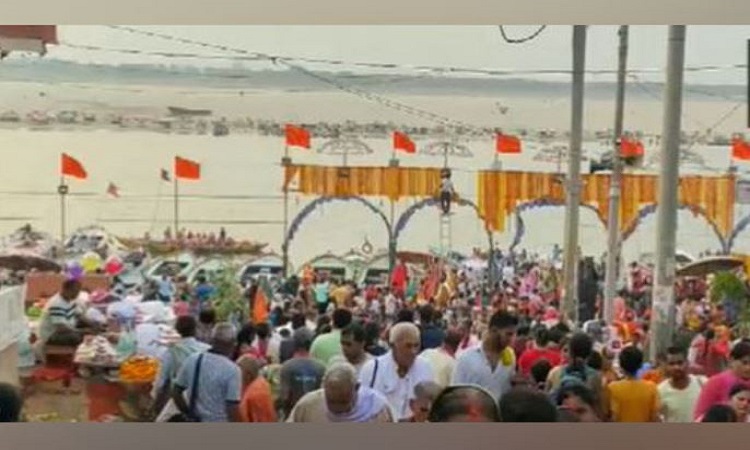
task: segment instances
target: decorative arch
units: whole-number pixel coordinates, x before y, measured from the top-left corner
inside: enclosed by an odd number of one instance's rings
[[[428,197],[411,206],[399,216],[394,227],[393,231],[390,251],[393,259],[397,251],[398,245],[398,239],[416,212],[427,207],[439,207],[440,201],[434,197]],[[485,231],[487,235],[489,260],[489,265],[490,283],[494,285],[494,241],[492,231],[488,229],[485,224]],[[452,203],[457,204],[462,207],[469,207],[473,209],[477,215],[478,219],[483,221],[477,204],[467,199],[459,198]]]
[[[728,240],[724,237],[718,225],[708,216],[703,208],[696,205],[680,204],[677,209],[690,211],[694,216],[702,216],[711,227],[715,234],[721,246],[722,251],[727,253],[731,247],[734,239],[738,233],[742,231],[748,224],[743,225],[741,221],[733,231]],[[650,204],[641,208],[638,214],[622,231],[622,243],[629,239],[645,218],[655,213],[658,206],[657,204]]]
[[[437,207],[440,203],[438,199],[433,197],[427,197],[406,209],[399,217],[395,225],[393,232],[393,238],[396,243],[400,236],[416,212],[427,207]],[[477,216],[481,219],[479,207],[473,202],[466,199],[460,198],[452,202],[464,207],[471,207],[476,212]],[[491,231],[487,230],[488,233],[491,237]]]
[[[740,220],[732,231],[727,241],[727,245],[726,250],[727,253],[731,252],[735,244],[737,238],[750,224],[750,214],[740,219]]]
[[[392,237],[391,223],[379,207],[363,197],[356,196],[342,197],[335,197],[325,196],[317,198],[308,204],[294,217],[287,230],[283,244],[283,248],[288,251],[289,245],[299,230],[301,226],[311,213],[319,207],[327,203],[338,201],[351,201],[360,203],[380,218],[385,226],[387,232],[389,243]]]
[[[510,246],[511,251],[515,249],[521,242],[525,234],[526,228],[522,215],[525,211],[546,207],[565,207],[565,203],[564,201],[552,198],[541,198],[522,203],[515,208],[516,226],[516,232]],[[585,203],[581,203],[580,207],[593,211],[606,230],[607,224],[607,219],[601,215],[601,213],[598,208],[590,204]]]

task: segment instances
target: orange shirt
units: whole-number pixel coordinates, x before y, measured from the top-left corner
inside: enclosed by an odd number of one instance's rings
[[[242,422],[265,423],[277,422],[277,415],[275,410],[270,386],[264,378],[259,376],[251,383],[245,389],[240,405],[240,414]]]
[[[608,399],[611,416],[613,422],[625,422],[634,423],[655,421],[658,417],[658,413],[660,409],[660,401],[657,387],[654,383],[647,381],[626,379],[608,384]]]

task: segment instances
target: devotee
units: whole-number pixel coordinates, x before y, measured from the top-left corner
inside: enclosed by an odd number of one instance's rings
[[[308,393],[296,404],[289,417],[288,422],[313,423],[351,422],[357,423],[372,422],[394,422],[394,416],[387,399],[377,391],[369,387],[360,384],[354,367],[347,363],[334,363],[327,369],[323,379],[322,388]]]
[[[491,394],[480,387],[473,385],[454,385],[443,390],[434,401],[428,416],[428,422],[500,422],[500,414],[498,405]]]
[[[515,375],[515,358],[511,346],[518,324],[517,317],[506,312],[500,310],[491,317],[488,329],[483,338],[481,345],[468,350],[459,356],[456,365],[451,384],[457,385],[464,384],[472,384],[480,386],[490,392],[497,401],[512,388],[511,381]]]
[[[238,365],[231,359],[236,349],[236,331],[230,323],[218,323],[211,334],[211,350],[191,355],[184,363],[174,383],[172,398],[181,414],[190,421],[209,422],[239,422],[241,418],[239,412],[239,405],[242,395],[242,374]]]
[[[412,414],[408,403],[413,399],[415,385],[425,381],[434,381],[434,377],[430,363],[418,357],[420,345],[420,332],[417,326],[409,322],[402,322],[393,326],[389,333],[389,339],[392,349],[384,355],[370,360],[365,364],[360,373],[360,381],[362,385],[367,386],[381,393],[386,397],[394,412],[396,421],[410,418]]]
[[[728,402],[730,398],[730,391],[732,387],[741,384],[746,386],[750,386],[750,342],[745,341],[741,341],[732,348],[730,355],[730,367],[726,370],[710,378],[703,387],[694,412],[694,417],[698,419],[705,414],[711,406],[718,404],[724,404]]]
[[[244,356],[239,359],[237,363],[242,371],[243,379],[243,393],[239,408],[240,417],[242,422],[259,423],[272,423],[277,421],[277,415],[275,409],[270,386],[264,377],[260,376],[260,372],[264,364],[262,360],[248,356]]]

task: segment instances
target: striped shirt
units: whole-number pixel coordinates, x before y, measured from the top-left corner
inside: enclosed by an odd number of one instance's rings
[[[41,318],[39,330],[39,337],[42,342],[46,342],[55,331],[58,325],[62,325],[72,329],[76,328],[78,318],[81,314],[81,310],[79,304],[75,301],[68,301],[64,299],[58,294],[53,297],[47,304]]]

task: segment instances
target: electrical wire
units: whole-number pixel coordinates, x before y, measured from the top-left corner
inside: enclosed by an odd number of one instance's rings
[[[180,43],[199,46],[233,53],[238,53],[260,58],[265,58],[275,64],[282,65],[323,83],[366,100],[374,102],[386,107],[392,109],[452,128],[461,128],[472,131],[476,134],[485,134],[485,131],[473,125],[437,114],[371,93],[355,87],[349,86],[335,79],[310,70],[302,66],[279,57],[217,44],[207,43],[160,33],[135,29],[130,27],[116,26],[109,26],[115,29],[137,34],[141,34]]]
[[[218,55],[210,55],[186,52],[152,52],[127,48],[113,48],[64,42],[59,43],[61,47],[68,47],[81,50],[120,53],[135,55],[154,56],[169,58],[178,58],[239,61],[282,61],[339,66],[360,67],[374,69],[396,70],[397,69],[446,75],[453,74],[469,74],[491,76],[548,75],[568,75],[572,74],[572,69],[505,69],[471,68],[454,66],[409,65],[392,63],[365,62],[326,58],[315,58],[269,54],[228,47],[224,45],[207,43],[171,35],[124,26],[112,25],[107,27],[120,31],[168,40],[184,44],[228,52],[241,54],[244,56]],[[747,64],[732,64],[728,65],[712,65],[690,66],[685,68],[686,72],[721,71],[728,70],[739,70],[747,68]],[[618,74],[616,69],[595,69],[587,68],[586,74],[611,75]],[[629,69],[627,73],[663,73],[663,68],[641,68],[639,69]]]
[[[547,25],[542,25],[533,33],[526,37],[518,39],[515,39],[508,37],[503,25],[499,25],[499,30],[503,39],[506,43],[513,44],[523,44],[528,42],[538,37],[547,27]]]

